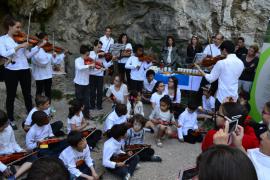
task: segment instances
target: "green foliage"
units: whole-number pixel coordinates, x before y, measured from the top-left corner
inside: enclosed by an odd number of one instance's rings
[[[63,92],[57,89],[52,89],[51,94],[53,100],[61,100],[63,97]]]

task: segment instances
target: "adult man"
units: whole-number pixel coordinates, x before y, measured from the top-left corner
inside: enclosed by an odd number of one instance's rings
[[[207,81],[211,83],[217,80],[218,79],[217,99],[216,100],[215,104],[215,108],[217,111],[219,107],[226,97],[233,97],[235,101],[236,100],[238,99],[238,81],[241,74],[244,68],[244,64],[243,63],[234,53],[235,48],[234,44],[230,41],[224,41],[219,47],[221,51],[222,55],[224,55],[226,58],[223,60],[218,61],[214,66],[210,74],[206,74],[197,64],[196,66],[203,75]]]
[[[237,44],[235,49],[235,53],[237,57],[241,59],[243,57],[241,56],[247,55],[248,51],[248,50],[245,46],[245,41],[243,37],[239,37],[237,41]]]
[[[220,34],[216,34],[215,38],[213,40],[213,44],[210,44],[206,46],[203,52],[204,54],[209,55],[213,57],[215,57],[219,55],[221,55],[221,51],[220,51],[219,47],[222,43],[224,39],[224,36]]]
[[[101,50],[102,50],[106,53],[108,52],[111,44],[114,44],[114,40],[111,36],[112,31],[111,26],[110,28],[109,26],[105,28],[105,35],[101,37],[100,38],[99,40],[101,41],[103,45],[102,46]]]

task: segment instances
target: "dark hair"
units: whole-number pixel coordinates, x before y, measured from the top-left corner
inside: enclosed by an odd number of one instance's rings
[[[238,124],[242,126],[244,125],[244,120],[246,119],[247,113],[246,113],[244,108],[243,107],[243,106],[238,103],[234,102],[226,102],[222,104],[221,107],[223,114],[230,119],[231,119],[235,116],[240,115],[242,116],[238,118]]]
[[[97,40],[96,39],[93,43],[94,46],[97,46],[98,44],[103,45],[103,43],[101,41]]]
[[[129,119],[129,121],[132,125],[135,121],[138,122],[142,125],[142,129],[144,127],[147,121],[147,120],[143,115],[139,114],[135,114],[132,118]]]
[[[240,150],[236,148],[225,145],[217,145],[213,146],[204,152],[200,154],[197,159],[198,179],[201,180],[216,180],[220,179],[227,180],[257,180],[257,176],[256,171],[253,164],[249,158]]]
[[[46,37],[47,35],[48,37],[48,34],[44,32],[39,32],[41,33],[36,33],[36,36],[40,39],[42,39]]]
[[[20,22],[20,21],[16,19],[12,16],[10,15],[6,15],[4,18],[3,22],[3,26],[6,31],[10,30],[9,29],[9,26],[13,26],[17,23],[15,22]]]
[[[131,90],[129,96],[129,101],[131,105],[131,111],[132,109],[131,113],[132,111],[131,115],[134,115],[134,110],[133,112],[134,106],[135,101],[139,94],[138,91],[134,90]]]
[[[109,29],[112,30],[111,26],[107,26],[106,25],[105,30]]]
[[[42,105],[43,105],[49,101],[51,100],[46,96],[38,95],[37,97],[36,95],[35,101],[36,107],[38,107]]]
[[[161,81],[157,81],[152,91],[152,94],[158,91],[157,90],[157,89],[161,83],[164,83]]]
[[[113,80],[117,77],[119,77],[120,82],[122,85],[123,81],[122,76],[119,74],[115,74],[113,78]]]
[[[77,100],[73,100],[71,103],[71,107],[70,105],[69,110],[68,118],[71,119],[74,115],[80,111],[81,111],[82,106],[83,108],[83,103],[81,101]]]
[[[168,95],[164,95],[160,100],[160,104],[162,102],[166,104],[167,106],[168,104],[168,108],[171,113],[172,111],[172,103],[170,97]]]
[[[78,143],[84,138],[81,132],[79,131],[71,131],[68,135],[67,137],[67,141],[69,145],[73,147],[77,147]]]
[[[192,43],[193,38],[196,38],[197,39],[197,43],[195,47],[195,49],[201,49],[202,47],[201,42],[200,44],[199,37],[194,35],[193,35],[190,40],[190,42],[188,46],[191,47],[193,46]]]
[[[34,123],[38,125],[38,126],[42,126],[47,124],[49,123],[48,119],[48,115],[43,111],[36,111],[32,114],[32,118],[31,116],[33,123]]]
[[[155,76],[155,74],[154,70],[151,69],[146,72],[146,77],[149,77],[151,75]]]
[[[133,53],[134,51],[135,55],[138,50],[139,49],[143,49],[144,51],[144,46],[141,44],[137,44],[134,46]]]
[[[168,37],[167,35],[166,44],[167,48],[169,45],[168,40],[171,39],[172,39],[173,43],[172,42],[172,47],[175,47],[175,41],[174,37],[169,35]]]
[[[231,42],[233,41],[225,40],[227,41],[223,41],[219,48],[221,50],[227,49],[226,50],[229,55],[230,54],[234,53],[235,49],[235,47],[233,43]]]
[[[90,51],[90,50],[89,46],[85,45],[81,45],[80,48],[80,54],[84,54]]]
[[[246,100],[249,101],[250,99],[250,93],[245,91],[241,91],[239,94],[239,97],[241,97]]]
[[[178,83],[178,79],[174,76],[172,76],[168,79],[172,79],[174,84],[174,94],[173,101],[175,101],[177,96],[177,91]]]
[[[265,103],[265,106],[268,112],[269,111],[270,113],[270,101],[269,101]]]
[[[126,136],[125,135],[128,129],[127,125],[124,123],[120,124],[117,124],[112,127],[110,131],[110,136],[114,138],[114,139],[118,139],[122,136]]]
[[[220,35],[222,40],[224,40],[224,36],[222,34],[218,33],[215,35],[215,39],[218,35]]]
[[[239,41],[240,40],[244,42],[245,42],[245,39],[242,37],[238,37],[237,41],[238,40]]]
[[[70,179],[70,175],[69,172],[62,161],[60,159],[53,157],[43,157],[33,162],[33,163],[31,167],[27,176],[27,180],[35,180],[39,179],[48,180],[61,180],[65,179],[66,180]]]
[[[122,33],[122,35],[121,33],[118,39],[118,43],[122,44],[123,42],[122,43],[122,39],[125,35],[127,38],[127,44],[129,41],[129,39],[126,33]]]
[[[115,107],[115,111],[116,113],[119,117],[123,115],[126,115],[127,113],[127,106],[124,104],[117,103]]]
[[[198,108],[198,104],[194,101],[188,101],[188,105],[187,106],[190,110],[194,111]]]
[[[2,110],[0,110],[0,127],[4,126],[4,124],[5,126],[8,121],[8,118],[6,113]]]

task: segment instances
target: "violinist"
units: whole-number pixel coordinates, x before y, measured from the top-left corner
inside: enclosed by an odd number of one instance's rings
[[[132,125],[132,128],[128,129],[126,138],[125,143],[127,149],[129,145],[145,145],[144,140],[145,135],[145,131],[144,128],[147,121],[147,119],[143,117],[145,116],[139,114],[135,114],[129,121]],[[155,155],[154,156],[155,152],[151,147],[146,147],[138,154],[140,158],[141,161],[148,161],[157,162],[161,162],[162,160],[159,156]],[[141,149],[137,149],[135,150],[139,150]]]
[[[103,158],[102,163],[104,167],[114,174],[120,176],[122,179],[129,180],[130,178],[133,174],[139,161],[139,157],[138,155],[134,155],[131,151],[127,152],[127,153],[121,150],[122,145],[121,140],[122,142],[125,138],[127,131],[128,127],[124,124],[117,124],[119,125],[114,125],[111,130],[111,138],[107,140],[104,144],[103,151]],[[121,155],[126,156],[125,158],[120,160],[121,159],[116,157],[121,157]],[[114,157],[115,161],[112,161]]]
[[[100,64],[100,66],[103,66],[99,69],[96,68],[96,67],[91,71],[90,72],[90,84],[91,82],[90,89],[90,109],[94,109],[97,108],[97,110],[102,110],[102,99],[104,76],[104,70],[109,68],[112,64],[112,61],[107,62],[103,56],[103,58],[99,58],[99,52],[101,49],[103,44],[101,41],[97,40],[95,40],[93,44],[94,46],[93,51],[91,51],[89,57],[94,60],[96,64]]]
[[[89,119],[90,119],[90,111],[89,113],[90,106],[89,101],[90,103],[90,96],[89,77],[90,71],[93,71],[94,65],[95,64],[89,64],[85,63],[85,59],[89,57],[89,50],[88,46],[84,45],[81,45],[80,48],[80,52],[81,56],[75,59],[75,76],[74,80],[75,88],[75,96],[77,100],[83,103],[84,107],[83,114],[84,118]]]
[[[243,62],[234,54],[235,49],[234,44],[230,41],[225,41],[220,45],[220,49],[222,53],[226,58],[223,60],[217,62],[214,66],[210,73],[211,74],[206,74],[196,63],[195,65],[203,75],[207,81],[211,83],[217,80],[218,80],[218,86],[215,104],[215,110],[217,111],[222,102],[224,101],[226,97],[233,97],[236,101],[238,97],[238,84],[239,78],[242,72],[243,72],[244,66]]]
[[[102,43],[102,48],[100,50],[104,51],[106,53],[108,52],[111,44],[114,44],[114,40],[111,36],[112,32],[112,28],[108,26],[105,28],[105,35],[101,37],[100,37],[99,41],[103,42]]]
[[[122,33],[119,38],[118,41],[118,43],[126,45],[125,46],[125,50],[120,53],[122,53],[119,58],[121,58],[118,61],[118,70],[122,80],[125,81],[125,75],[126,77],[127,83],[131,82],[130,81],[130,69],[126,69],[125,66],[126,63],[128,59],[131,55],[132,51],[132,46],[130,42],[129,44],[129,39],[127,35],[128,34]]]
[[[28,50],[29,44],[28,42],[24,42],[20,44],[15,41],[15,36],[21,33],[21,26],[22,26],[21,22],[17,20],[10,16],[6,16],[4,20],[4,27],[7,32],[7,34],[0,37],[0,55],[11,59],[11,63],[7,64],[5,68],[5,82],[7,95],[6,100],[6,106],[8,118],[13,129],[16,130],[17,128],[14,122],[14,102],[16,95],[17,87],[18,83],[20,83],[24,99],[26,109],[28,114],[32,108],[31,89],[31,74],[29,65],[27,59],[33,57],[39,50],[42,45],[42,43],[37,46],[33,47],[31,51]]]
[[[8,122],[8,118],[5,112],[1,110],[0,111],[0,156],[9,155],[14,153],[23,152],[27,152],[21,148],[18,144],[15,139],[15,136],[13,130],[9,124]],[[18,162],[18,166],[19,164],[21,165],[17,172],[13,171],[16,168],[10,168],[0,160],[0,180],[2,175],[7,178],[10,177],[17,178],[24,174],[25,172],[29,170],[32,164],[30,158],[25,158]]]
[[[70,179],[77,179],[98,180],[99,178],[95,170],[94,165],[93,159],[91,158],[90,149],[88,145],[87,144],[86,140],[83,136],[81,132],[77,131],[73,131],[68,134],[67,140],[69,145],[69,146],[62,151],[59,157],[63,162],[68,170],[70,174]]]
[[[65,57],[65,53],[58,55],[55,53],[57,52],[47,53],[44,49],[42,45],[41,47],[37,54],[35,54],[32,58],[32,73],[33,77],[36,82],[36,96],[38,95],[42,95],[43,91],[47,97],[51,99],[51,95],[52,77],[52,64],[59,64],[63,61]],[[48,40],[48,35],[44,32],[40,32],[37,36],[43,43],[44,41],[43,45],[46,45]]]
[[[177,64],[181,63],[180,62],[180,58],[178,54],[178,50],[176,46],[174,37],[172,36],[167,36],[166,45],[162,50],[161,54],[161,58],[163,59],[165,64],[163,65],[172,67],[176,68]]]
[[[130,69],[131,69],[130,76],[131,76],[130,85],[129,89],[133,90],[137,90],[138,92],[142,92],[144,79],[145,79],[145,74],[148,69],[152,66],[152,62],[141,61],[140,62],[139,57],[143,56],[144,52],[144,48],[143,45],[139,44],[137,44],[134,48],[134,54],[136,55],[131,56],[126,63],[125,68]]]
[[[214,39],[213,40],[213,44],[208,44],[205,48],[203,52],[203,54],[205,54],[212,57],[217,57],[215,56],[221,55],[221,51],[220,48],[219,48],[222,43],[224,39],[224,36],[221,34],[216,34]]]

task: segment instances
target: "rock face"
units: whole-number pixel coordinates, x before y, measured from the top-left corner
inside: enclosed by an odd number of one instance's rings
[[[79,45],[83,43],[90,44],[95,39],[102,36],[105,27],[109,25],[113,28],[113,36],[116,40],[121,32],[126,32],[134,42],[143,44],[147,47],[153,47],[154,51],[158,52],[164,43],[167,34],[174,35],[177,41],[177,46],[181,49],[184,56],[187,43],[193,34],[198,35],[205,43],[207,38],[207,31],[211,34],[221,32],[228,39],[234,39],[240,36],[244,36],[248,45],[254,42],[261,44],[266,30],[270,13],[270,0],[166,0],[69,0],[10,0],[2,1],[12,14],[22,16],[26,23],[29,11],[32,11],[33,22],[31,25],[31,32],[35,32],[44,30],[50,34],[54,31],[57,43],[68,48],[73,52],[78,53]]]

